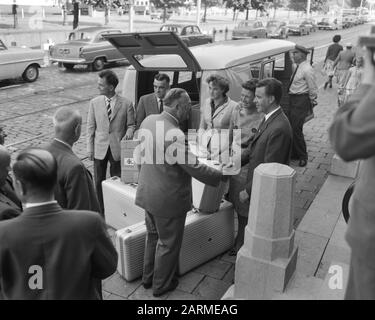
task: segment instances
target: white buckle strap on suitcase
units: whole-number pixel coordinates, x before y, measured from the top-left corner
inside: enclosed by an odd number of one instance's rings
[[[184,234],[179,260],[179,274],[181,275],[223,253],[232,247],[234,239],[234,221],[233,208],[230,203],[225,201],[222,205],[219,211],[213,214],[197,213],[190,211],[186,218]],[[127,281],[131,281],[141,276],[143,271],[143,264],[146,234],[146,225],[142,222],[124,229],[118,230],[115,234],[115,243],[118,254],[118,263],[117,270]]]
[[[144,210],[135,204],[136,192],[137,184],[125,184],[117,177],[112,177],[102,182],[103,197],[105,216],[106,224],[117,230],[136,224],[136,223],[144,221],[145,215]]]

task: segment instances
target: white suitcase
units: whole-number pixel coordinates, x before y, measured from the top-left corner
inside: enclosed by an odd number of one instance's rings
[[[112,177],[102,182],[103,197],[105,216],[106,223],[115,229],[121,229],[139,222],[144,221],[145,216],[144,209],[141,208],[135,205],[136,189],[137,185],[133,184],[125,184],[117,177]]]
[[[219,211],[213,214],[207,214],[190,211],[187,216],[186,221],[183,241],[179,259],[179,274],[181,275],[202,264],[231,248],[234,240],[234,220],[233,207],[230,203],[225,201],[222,205]],[[127,281],[131,281],[141,276],[143,271],[143,263],[145,246],[146,230],[144,222],[142,222],[124,229],[118,230],[115,235],[116,249],[118,253],[118,263],[117,270]]]
[[[192,190],[193,206],[201,212],[210,213],[216,212],[219,208],[222,200],[225,193],[228,189],[228,181],[225,182],[223,181],[220,182],[219,186],[215,187],[210,186],[203,183],[192,177]],[[218,162],[204,159],[199,159],[199,161],[204,163],[209,166],[214,168],[218,166]]]

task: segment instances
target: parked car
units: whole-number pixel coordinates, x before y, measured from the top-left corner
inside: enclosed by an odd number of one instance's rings
[[[319,22],[318,23],[318,29],[329,30],[335,30],[342,29],[343,27],[342,19],[331,17],[327,18],[321,18],[323,19]]]
[[[232,35],[232,40],[242,39],[247,38],[267,38],[267,31],[262,21],[258,20],[245,20],[245,21],[238,22],[240,23],[234,28]]]
[[[285,40],[273,39],[231,40],[187,48],[178,36],[171,32],[148,33],[109,35],[105,37],[129,60],[130,64],[125,73],[121,93],[136,105],[142,95],[153,92],[153,79],[155,74],[159,72],[167,73],[171,80],[171,87],[184,88],[188,93],[192,101],[192,110],[189,121],[183,129],[195,129],[199,128],[200,112],[200,105],[209,98],[209,89],[206,80],[214,72],[230,80],[228,96],[235,101],[239,101],[241,96],[241,84],[245,81],[252,78],[262,79],[266,77],[275,77],[283,83],[283,93],[282,106],[287,106],[288,102],[287,88],[292,74],[292,63],[291,52],[295,50],[295,43]],[[152,56],[145,57],[142,61],[137,60],[136,55],[149,55],[152,51]],[[311,60],[314,55],[312,49]]]
[[[21,47],[7,47],[4,42],[0,38],[0,80],[14,79],[22,77],[25,81],[29,82],[33,82],[38,79],[39,73],[39,69],[44,63],[44,52],[40,50],[33,49]]]
[[[53,46],[50,50],[51,61],[60,63],[67,69],[73,69],[75,65],[85,65],[90,66],[92,70],[97,71],[102,70],[106,63],[123,61],[127,61],[108,41],[103,38],[104,35],[120,33],[123,32],[119,29],[104,27],[87,27],[85,28],[78,28],[70,33],[67,41]]]
[[[154,10],[156,11],[151,11],[150,16],[151,20],[158,19],[156,20],[160,20],[163,19],[164,11],[162,10]],[[166,20],[169,20],[172,14],[170,11],[166,11]]]
[[[309,27],[311,32],[316,32],[318,30],[317,21],[315,19],[311,18],[307,18],[303,20],[302,23],[303,24]]]
[[[284,39],[288,38],[288,29],[286,23],[287,22],[275,20],[269,20],[267,23],[266,27],[267,35],[268,38],[279,38]]]
[[[167,31],[176,33],[184,42],[188,47],[200,45],[213,42],[213,37],[209,35],[203,34],[199,27],[196,25],[192,25],[170,24],[164,24],[160,29],[160,31]]]
[[[311,25],[306,24],[301,20],[290,20],[287,25],[289,33],[290,34],[294,34],[302,36],[303,35],[309,35],[311,30]]]
[[[353,19],[352,16],[344,16],[342,19],[342,27],[345,28],[349,28],[354,26],[355,24]]]

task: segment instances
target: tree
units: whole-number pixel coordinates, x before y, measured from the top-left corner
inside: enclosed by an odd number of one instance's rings
[[[299,11],[306,12],[307,6],[307,0],[290,0],[288,6],[288,8],[295,11]],[[323,6],[326,4],[327,0],[311,0],[311,5],[310,10],[313,11],[318,11],[322,10]]]
[[[111,8],[117,8],[123,5],[123,1],[119,0],[83,0],[83,3],[90,5],[94,8],[104,8],[105,21],[105,25],[109,23],[109,12]]]

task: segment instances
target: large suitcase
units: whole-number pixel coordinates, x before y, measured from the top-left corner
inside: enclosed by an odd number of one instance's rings
[[[202,264],[231,248],[234,240],[234,218],[232,205],[228,202],[224,201],[219,211],[213,214],[208,214],[192,211],[189,212],[186,219],[184,235],[179,260],[179,274],[181,275]],[[142,275],[146,233],[146,228],[144,222],[116,231],[115,237],[116,249],[118,253],[118,264],[117,269],[121,276],[128,281],[134,280]]]
[[[119,229],[127,227],[142,221],[144,221],[145,216],[144,209],[141,208],[135,205],[136,189],[137,185],[133,184],[125,184],[117,177],[112,177],[102,182],[103,198],[105,215],[106,223],[115,229]]]
[[[192,190],[193,206],[201,212],[210,213],[216,212],[219,208],[222,200],[225,193],[228,189],[228,181],[221,181],[219,186],[215,187],[207,185],[192,177]],[[199,161],[204,163],[209,166],[214,168],[218,166],[218,162],[204,159],[199,159]]]

